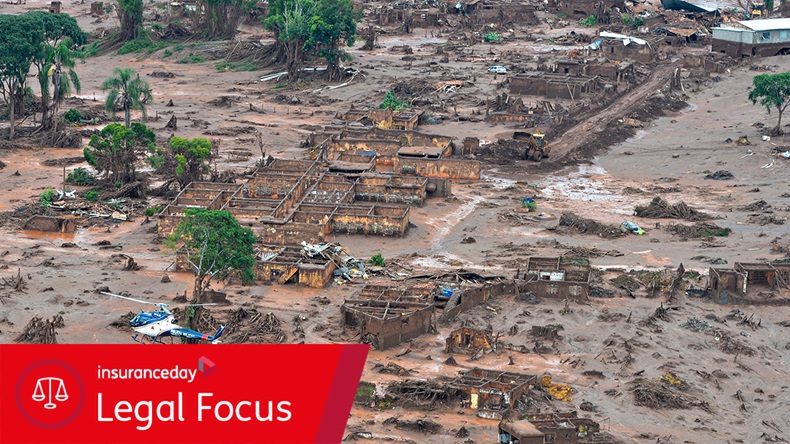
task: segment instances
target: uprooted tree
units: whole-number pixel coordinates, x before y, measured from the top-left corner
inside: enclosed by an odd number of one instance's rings
[[[83,151],[85,160],[101,174],[105,175],[108,182],[112,184],[127,184],[137,180],[135,164],[139,153],[150,152],[155,149],[155,134],[143,124],[134,122],[129,129],[118,123],[109,124],[98,133],[92,135],[88,145]]]
[[[289,80],[295,80],[300,77],[305,59],[309,56],[317,56],[327,61],[326,78],[331,81],[340,79],[342,75],[338,65],[348,57],[341,45],[353,46],[356,38],[357,24],[362,20],[362,10],[355,7],[351,0],[275,0],[270,2],[267,16],[263,21],[266,28],[274,32],[280,52],[284,55]]]
[[[160,173],[171,179],[175,180],[182,190],[191,182],[201,180],[203,175],[209,171],[209,166],[208,162],[212,153],[212,143],[208,139],[200,138],[189,139],[178,137],[172,137],[165,149],[157,149],[155,155],[150,158],[151,165]]]
[[[254,246],[257,240],[251,229],[242,227],[230,212],[222,210],[210,210],[198,208],[190,208],[185,211],[185,216],[171,236],[167,240],[170,247],[176,249],[177,254],[183,254],[188,264],[195,273],[193,296],[193,303],[204,303],[204,294],[213,279],[223,279],[237,272],[243,283],[251,283],[254,277],[255,255]]]
[[[771,131],[771,135],[780,135],[784,133],[781,128],[782,116],[784,111],[790,103],[790,73],[785,72],[776,74],[762,74],[754,76],[752,89],[749,93],[748,98],[755,104],[759,103],[760,105],[765,106],[769,114],[774,107],[777,110],[778,118],[777,126]]]

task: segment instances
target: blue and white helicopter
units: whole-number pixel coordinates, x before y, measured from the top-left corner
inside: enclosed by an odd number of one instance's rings
[[[153,305],[159,307],[159,311],[146,312],[142,311],[130,320],[130,325],[136,333],[132,338],[136,342],[144,344],[146,336],[152,343],[163,343],[160,338],[167,337],[183,337],[189,339],[194,339],[208,341],[214,344],[220,344],[219,339],[227,325],[222,324],[215,335],[209,335],[177,325],[176,321],[173,314],[168,308],[170,304],[151,302],[111,293],[107,292],[101,292],[101,294],[145,304]],[[193,306],[219,305],[210,303],[208,304],[186,304]]]

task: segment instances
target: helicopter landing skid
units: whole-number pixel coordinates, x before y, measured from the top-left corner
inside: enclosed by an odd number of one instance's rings
[[[133,341],[142,344],[147,344],[144,339],[146,337],[145,334],[142,338],[138,339],[140,335],[138,334],[134,334],[136,335],[132,336]],[[164,342],[160,341],[158,341],[154,338],[152,338],[150,343],[152,344],[156,343],[157,344],[164,344]]]

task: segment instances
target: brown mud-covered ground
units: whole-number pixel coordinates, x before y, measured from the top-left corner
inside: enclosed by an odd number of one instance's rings
[[[595,411],[580,411],[625,443],[756,443],[790,439],[790,328],[779,324],[788,319],[788,307],[732,306],[681,294],[672,301],[648,297],[644,287],[629,298],[609,280],[629,270],[674,270],[681,264],[690,272],[684,286],[703,289],[711,261],[729,269],[736,262],[770,261],[788,255],[770,247],[773,240],[787,233],[790,210],[790,161],[773,155],[773,148],[790,145],[788,138],[762,139],[761,123],[772,127],[776,117],[745,99],[754,72],[746,63],[671,98],[662,90],[675,65],[668,59],[655,65],[649,79],[606,108],[577,118],[551,133],[556,151],[539,165],[530,161],[484,162],[481,181],[454,181],[452,198],[428,200],[424,206],[411,208],[409,232],[402,238],[331,235],[359,259],[380,253],[401,272],[412,274],[458,268],[511,277],[533,256],[558,256],[573,248],[603,253],[592,256],[596,286],[611,287],[615,297],[570,304],[568,314],[562,301],[527,302],[510,296],[493,299],[437,326],[438,331],[385,351],[371,350],[362,380],[377,383],[380,394],[388,382],[409,378],[432,379],[475,367],[540,375],[550,371],[554,381],[573,387],[572,402],[550,401],[543,409],[578,410],[583,402],[593,403]],[[503,92],[487,66],[506,63],[506,54],[552,52],[551,45],[516,39],[497,46],[480,44],[463,47],[464,57],[441,64],[435,48],[454,36],[417,28],[410,36],[393,32],[380,36],[375,51],[362,51],[360,42],[348,51],[355,57],[349,65],[362,71],[348,86],[329,90],[318,80],[293,86],[258,80],[278,68],[246,72],[217,72],[215,59],[193,65],[175,62],[207,45],[186,43],[180,55],[104,55],[77,63],[83,93],[63,106],[91,110],[103,118],[101,83],[116,65],[133,68],[151,84],[155,99],[149,110],[150,124],[162,141],[171,135],[220,139],[219,171],[245,171],[262,156],[254,138],[260,133],[267,156],[304,159],[302,143],[315,125],[331,123],[336,113],[354,104],[376,106],[390,89],[446,103],[443,110],[431,110],[443,123],[419,126],[419,131],[453,136],[459,144],[467,136],[496,141],[516,127],[484,122],[480,102]],[[0,213],[0,279],[22,276],[24,289],[0,285],[0,342],[13,342],[32,317],[63,316],[63,327],[56,329],[58,343],[130,343],[130,329],[109,326],[123,315],[143,307],[96,293],[100,286],[160,303],[191,290],[192,276],[173,271],[175,255],[156,238],[156,220],[144,217],[145,207],[166,204],[166,197],[129,203],[130,221],[87,220],[71,235],[22,230],[21,224],[29,215],[54,210],[31,210],[45,188],[62,188],[63,159],[82,156],[82,149],[32,146],[21,140],[0,149]],[[226,292],[234,307],[243,304],[278,317],[287,342],[327,343],[338,339],[340,305],[364,283],[360,280],[319,290],[295,285],[213,286]],[[495,443],[497,422],[476,417],[473,410],[452,404],[425,411],[395,407],[353,407],[347,433],[370,432],[375,442],[457,443],[470,439],[477,443]],[[450,331],[464,325],[491,330],[507,342],[535,348],[531,325],[562,324],[561,338],[529,354],[500,350],[474,361],[456,354],[457,367],[445,364],[444,341]],[[634,207],[647,204],[658,195],[671,204],[682,202],[713,217],[708,222],[733,230],[727,238],[685,239],[668,231],[669,224],[692,222],[635,217]],[[672,409],[636,405],[635,380],[652,380],[670,372],[683,381],[684,408]],[[563,212],[615,226],[626,220],[637,222],[647,233],[613,237],[578,232],[558,224]],[[85,4],[69,3],[62,6],[88,31],[116,26],[113,18],[97,24]],[[383,422],[392,416],[404,420],[430,419],[442,426],[436,435],[404,430]],[[534,197],[547,220],[535,220],[517,212],[523,197]],[[457,78],[470,82],[455,92],[426,94],[437,81]],[[773,73],[790,70],[789,59],[777,56],[759,62]],[[411,371],[409,377],[381,374],[372,368],[394,362]],[[3,5],[3,14],[43,8],[44,4],[32,0],[23,5]],[[679,326],[694,317],[711,325],[699,333]],[[272,39],[260,29],[244,25],[242,38]],[[721,169],[733,173],[732,180],[708,180],[705,176]],[[140,270],[124,270],[119,252],[133,257]],[[414,61],[406,62],[394,46],[411,45]],[[759,328],[738,323],[744,313],[759,321]],[[178,119],[178,131],[162,130],[173,113]],[[642,128],[633,128],[618,120],[626,116],[641,121]],[[659,318],[651,317],[661,305],[672,308]],[[746,207],[763,199],[771,208]],[[750,140],[748,147],[733,142],[743,135]],[[67,163],[66,172],[86,163]],[[171,72],[173,77],[151,76],[156,72]],[[469,438],[455,437],[462,426]]]

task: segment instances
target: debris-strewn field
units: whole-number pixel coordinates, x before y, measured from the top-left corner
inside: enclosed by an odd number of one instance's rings
[[[704,14],[661,10],[650,2],[628,5],[647,18],[647,45],[604,39],[599,50],[588,49],[602,31],[639,33],[610,11],[593,27],[553,5],[492,2],[478,12],[432,2],[369,3],[341,79],[329,81],[311,69],[295,82],[283,78],[283,63],[271,63],[273,36],[250,14],[233,40],[204,41],[178,25],[168,3],[146,5],[146,25],[160,33],[163,46],[120,55],[116,46],[75,62],[82,89],[60,103],[60,111],[78,110],[84,119],[60,132],[37,131],[33,112],[17,123],[15,140],[8,140],[9,120],[0,121],[0,336],[4,343],[125,343],[131,341],[130,319],[143,307],[101,292],[175,305],[191,301],[194,277],[162,234],[167,211],[215,202],[235,208],[237,219],[265,241],[256,251],[260,267],[253,286],[234,278],[212,282],[210,297],[220,306],[173,308],[176,319],[210,335],[226,323],[223,343],[373,343],[347,428],[345,441],[427,443],[498,443],[498,424],[527,418],[546,430],[567,419],[580,442],[665,443],[753,443],[790,441],[790,158],[790,136],[768,135],[778,116],[746,98],[755,75],[790,72],[790,61],[784,56],[737,60],[710,51],[710,29],[717,21]],[[211,161],[199,177],[210,185],[174,200],[188,182],[152,171],[152,150],[142,149],[136,179],[100,189],[94,184],[64,186],[65,177],[81,168],[101,177],[82,154],[92,135],[123,115],[106,112],[102,84],[116,66],[131,67],[152,86],[147,123],[161,149],[174,137],[211,140]],[[99,43],[119,27],[115,13],[92,14],[90,4],[64,3],[62,9]],[[34,2],[3,5],[3,14],[20,14],[45,7]],[[384,103],[406,106],[399,114],[378,106]],[[446,162],[431,170],[430,159]]]

